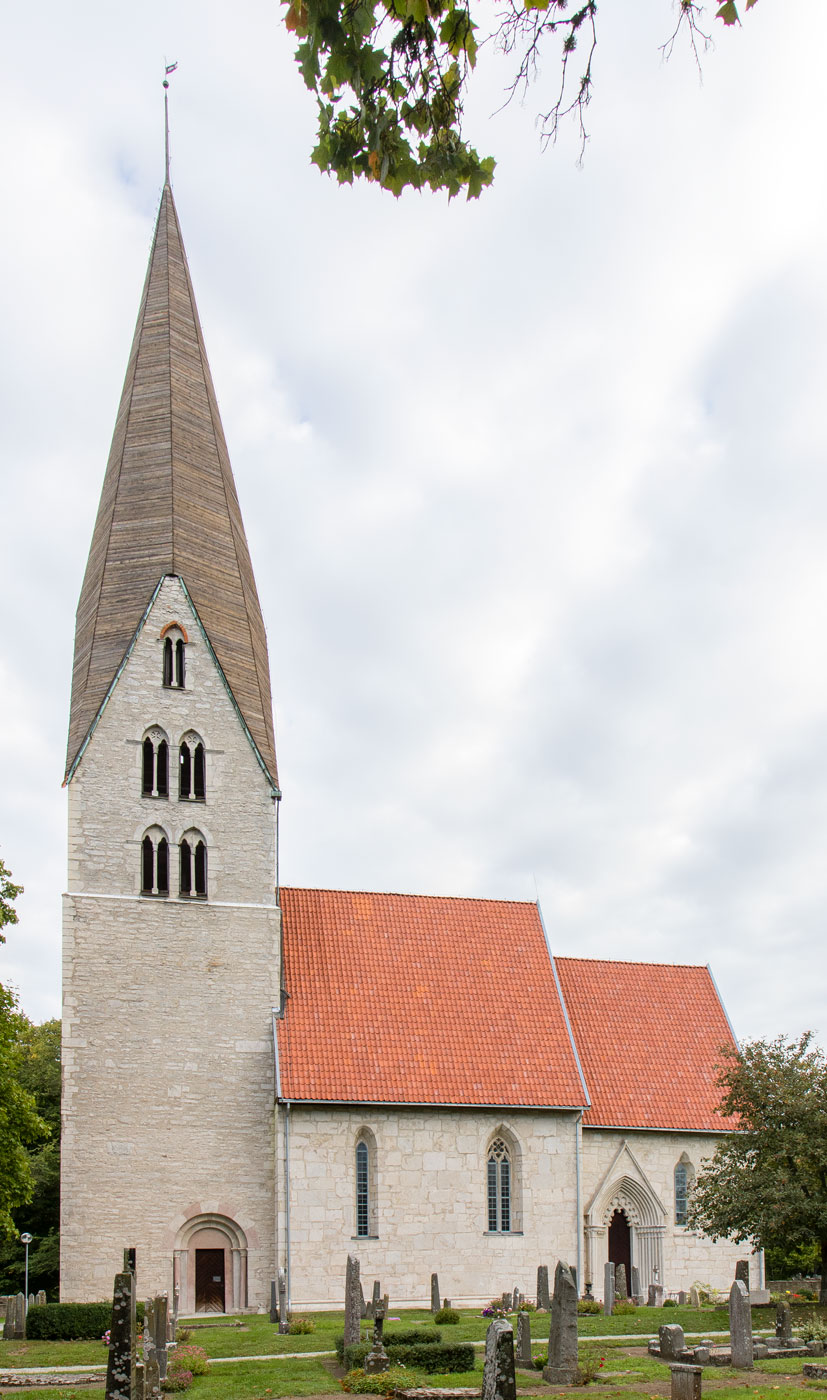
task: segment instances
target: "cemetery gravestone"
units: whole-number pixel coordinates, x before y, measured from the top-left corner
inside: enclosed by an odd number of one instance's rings
[[[687,1303],[687,1293],[681,1289],[678,1293],[678,1306],[685,1306]]]
[[[154,1303],[154,1332],[153,1336],[155,1356],[158,1362],[160,1381],[165,1381],[167,1372],[167,1346],[169,1333],[168,1298],[166,1294],[155,1296]]]
[[[694,1309],[700,1308],[700,1300],[698,1288],[694,1285],[690,1288],[689,1295],[689,1305]]]
[[[361,1319],[367,1319],[367,1306],[362,1285],[360,1279],[359,1287],[360,1309],[360,1315]]]
[[[783,1347],[790,1347],[793,1343],[790,1303],[786,1300],[782,1300],[777,1306],[775,1330],[776,1342]]]
[[[615,1299],[615,1278],[614,1267],[611,1262],[607,1262],[604,1267],[604,1298],[603,1309],[604,1315],[611,1315],[613,1311]]]
[[[648,1307],[661,1307],[663,1304],[664,1291],[662,1286],[654,1283],[649,1285],[647,1303]]]
[[[360,1341],[361,1302],[360,1267],[359,1260],[348,1254],[346,1270],[345,1303],[344,1346],[355,1345]]]
[[[549,1339],[548,1363],[543,1372],[544,1379],[554,1385],[573,1385],[578,1366],[577,1355],[577,1304],[578,1300],[577,1289],[573,1269],[559,1261],[556,1267]]]
[[[631,1295],[635,1302],[643,1301],[641,1296],[639,1272],[637,1266],[631,1265]]]
[[[39,1290],[36,1296],[36,1304],[39,1306],[46,1306],[46,1294],[45,1290]]]
[[[685,1339],[683,1329],[679,1324],[670,1324],[659,1327],[659,1346],[662,1359],[667,1360],[674,1360],[680,1357],[685,1348]]]
[[[383,1344],[383,1332],[385,1313],[381,1300],[375,1303],[375,1322],[373,1334],[373,1346],[364,1363],[365,1372],[371,1374],[387,1371],[389,1367],[389,1359]]]
[[[548,1266],[540,1265],[537,1271],[537,1289],[536,1302],[538,1310],[548,1311],[550,1308],[550,1301],[548,1271]]]
[[[512,1325],[502,1318],[491,1323],[487,1331],[482,1391],[482,1400],[516,1400],[516,1384]]]
[[[691,1365],[671,1365],[670,1369],[671,1377],[671,1400],[701,1400],[702,1388],[702,1367]]]
[[[729,1310],[731,1349],[731,1363],[733,1367],[741,1369],[752,1369],[754,1361],[752,1328],[749,1295],[746,1287],[741,1279],[736,1279],[731,1287],[729,1299]]]
[[[517,1334],[516,1364],[521,1367],[533,1367],[531,1348],[530,1317],[527,1312],[520,1312],[518,1317]]]
[[[437,1273],[432,1273],[431,1278],[431,1312],[436,1313],[440,1308],[440,1293]]]
[[[743,1259],[736,1262],[735,1279],[742,1282],[749,1293],[750,1280],[749,1279],[749,1259]]]
[[[134,1269],[128,1269],[115,1276],[114,1284],[112,1317],[106,1381],[106,1400],[136,1400],[136,1289]],[[126,1259],[131,1251],[124,1251]]]
[[[615,1271],[615,1296],[620,1301],[624,1301],[628,1298],[626,1270],[624,1264],[617,1264]]]
[[[275,1325],[279,1320],[278,1311],[278,1302],[277,1285],[276,1280],[271,1280],[270,1285],[269,1321]]]

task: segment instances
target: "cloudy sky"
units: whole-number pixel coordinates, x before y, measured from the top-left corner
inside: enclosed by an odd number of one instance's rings
[[[65,881],[65,795],[61,790],[76,607],[164,173],[161,83],[164,60],[180,63],[172,85],[173,183],[268,628],[282,789],[282,880],[291,884],[533,899],[539,896],[555,952],[601,957],[711,963],[738,1034],[827,1032],[824,930],[827,917],[827,110],[819,71],[827,46],[824,0],[761,0],[739,33],[717,29],[701,81],[686,49],[664,64],[657,48],[675,22],[670,0],[609,1],[602,9],[590,146],[579,170],[574,129],[543,154],[533,121],[543,92],[495,117],[509,67],[492,49],[484,52],[468,114],[468,133],[499,162],[495,186],[476,203],[336,187],[309,164],[314,115],[273,0],[148,0],[140,5],[43,3],[5,8],[0,115],[5,216],[0,223],[2,510],[0,669],[0,855],[26,890],[0,962],[34,1020],[59,1013],[60,896]],[[503,987],[521,974],[503,949]],[[555,83],[556,59],[550,54],[540,82]]]

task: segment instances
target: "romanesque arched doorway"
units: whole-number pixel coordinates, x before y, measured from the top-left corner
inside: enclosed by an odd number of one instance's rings
[[[231,1218],[209,1212],[192,1217],[178,1232],[174,1254],[174,1286],[178,1289],[179,1311],[183,1313],[210,1312],[237,1312],[247,1307],[247,1240],[244,1231]]]

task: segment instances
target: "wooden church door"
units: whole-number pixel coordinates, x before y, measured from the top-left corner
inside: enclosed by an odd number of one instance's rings
[[[225,1255],[223,1249],[197,1249],[195,1253],[195,1304],[196,1312],[225,1312]]]

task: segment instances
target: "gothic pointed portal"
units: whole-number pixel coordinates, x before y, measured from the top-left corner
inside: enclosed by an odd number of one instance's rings
[[[182,578],[246,728],[274,789],[278,789],[266,636],[248,548],[171,188],[164,186],[151,255],[78,608],[66,774],[70,778],[160,579],[167,574]]]

